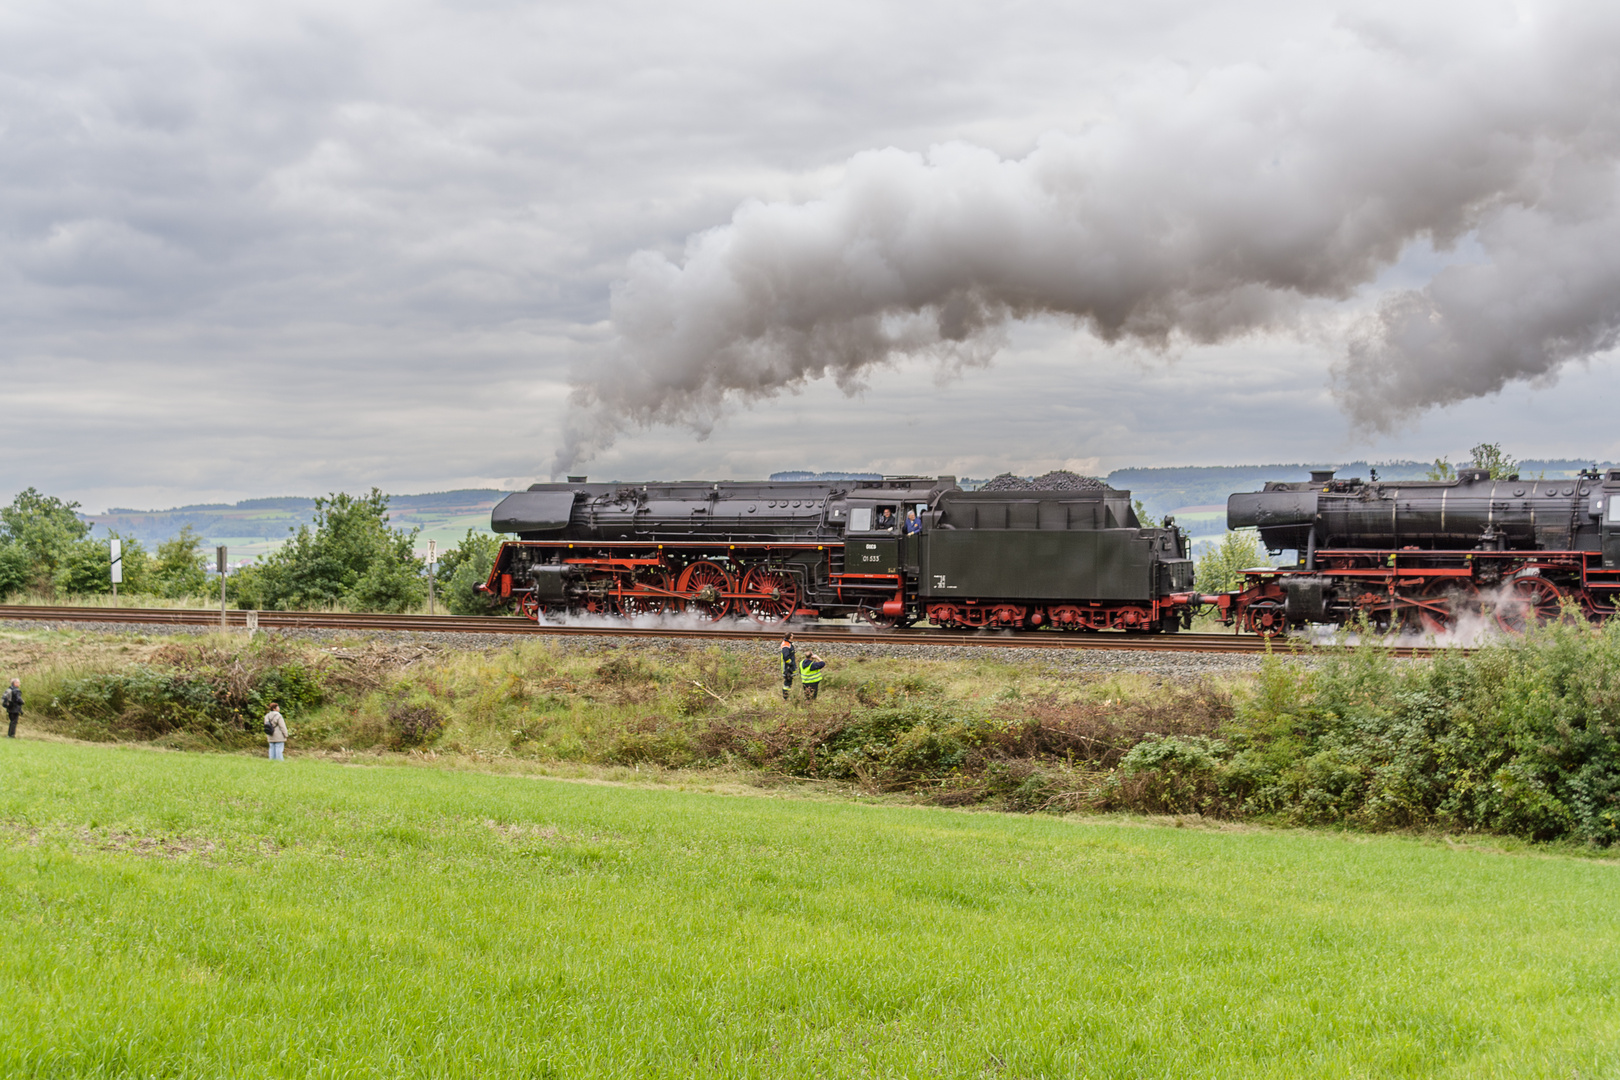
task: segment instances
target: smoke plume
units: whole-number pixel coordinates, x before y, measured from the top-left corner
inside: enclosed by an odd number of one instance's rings
[[[1357,298],[1416,241],[1444,249],[1469,236],[1486,259],[1445,269],[1421,288],[1382,296],[1348,334],[1334,381],[1344,409],[1363,426],[1384,427],[1419,410],[1498,390],[1512,380],[1550,378],[1562,364],[1613,347],[1620,327],[1620,11],[1595,4],[1506,13],[1429,33],[1364,24],[1342,27],[1326,45],[1295,49],[1261,64],[1225,68],[1121,101],[1113,118],[1070,134],[1051,134],[1019,160],[958,143],[917,154],[890,148],[857,155],[825,197],[805,203],[745,203],[727,224],[691,237],[679,262],[649,251],[635,255],[612,295],[613,352],[577,375],[559,471],[598,452],[628,427],[679,422],[705,434],[725,409],[826,377],[851,390],[871,367],[902,356],[930,356],[949,366],[987,363],[1011,319],[1066,316],[1109,343],[1212,343],[1259,331],[1289,329]]]

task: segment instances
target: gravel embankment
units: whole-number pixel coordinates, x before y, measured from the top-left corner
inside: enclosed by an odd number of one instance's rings
[[[1258,655],[1209,653],[1161,652],[1130,649],[1069,649],[905,644],[874,640],[869,642],[815,643],[810,647],[831,661],[861,657],[910,659],[922,661],[985,661],[1037,665],[1056,675],[1137,672],[1172,678],[1251,673],[1259,670],[1264,658]],[[367,640],[403,644],[432,644],[446,648],[484,651],[508,649],[523,638],[508,634],[400,632],[302,629],[259,630],[307,641],[329,642]],[[591,654],[610,650],[661,651],[670,649],[699,650],[715,647],[724,650],[775,657],[775,641],[752,644],[684,638],[624,638],[612,636],[566,636],[547,639],[565,652]],[[89,634],[152,636],[213,633],[214,627],[191,625],[135,625],[119,623],[0,620],[0,632],[63,630]],[[1307,658],[1284,657],[1290,663],[1312,663]]]

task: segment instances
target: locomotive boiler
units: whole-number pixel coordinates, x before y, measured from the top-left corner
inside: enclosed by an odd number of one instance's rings
[[[1620,583],[1620,470],[1585,470],[1575,479],[1491,478],[1486,470],[1462,469],[1453,480],[1395,482],[1336,478],[1332,471],[1315,472],[1307,483],[1267,483],[1261,492],[1233,494],[1228,501],[1228,529],[1254,527],[1272,553],[1292,549],[1300,556],[1292,568],[1246,570],[1246,588],[1219,601],[1224,618],[1269,636],[1310,623],[1342,624],[1362,618],[1381,629],[1447,630],[1469,615],[1485,615],[1511,630],[1554,617],[1570,603],[1593,619],[1613,614]]]
[[[587,483],[583,478],[533,486],[502,501],[492,513],[493,530],[518,536],[502,545],[485,588],[533,619],[563,613],[631,617],[681,612],[708,622],[733,614],[768,623],[850,616],[881,627],[923,622],[952,627],[1165,631],[1188,625],[1197,604],[1186,538],[1174,526],[1142,527],[1127,492],[1100,487],[1081,491],[963,491],[952,477],[900,476],[868,481]]]

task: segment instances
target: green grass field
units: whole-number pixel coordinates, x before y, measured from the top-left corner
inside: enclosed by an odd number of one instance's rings
[[[39,1077],[1058,1076],[1119,1077],[1615,1076],[1620,1064],[1620,864],[1403,839],[1292,831],[1180,829],[1122,819],[1031,817],[493,776],[415,766],[375,767],[22,740],[0,744],[0,901],[6,923],[0,954],[0,1073]]]

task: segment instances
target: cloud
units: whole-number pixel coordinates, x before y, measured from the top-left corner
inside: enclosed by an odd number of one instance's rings
[[[1405,69],[1429,63],[1438,86],[1477,66],[1502,77],[1480,100],[1492,103],[1530,68],[1516,10],[1475,3],[1393,6],[1382,24],[1340,25],[1333,2],[1258,0],[1220,6],[1181,0],[1090,6],[1034,0],[1017,9],[833,0],[507,3],[500,0],[219,5],[193,0],[16,0],[0,14],[0,502],[29,484],[98,508],[383,487],[393,492],[515,482],[543,472],[559,439],[570,377],[646,380],[615,320],[614,281],[633,291],[676,271],[668,300],[716,296],[716,277],[699,289],[687,250],[737,215],[792,241],[803,263],[858,274],[898,305],[839,327],[784,299],[799,286],[764,246],[735,245],[763,275],[739,294],[777,304],[795,320],[756,370],[704,384],[702,365],[663,384],[702,427],[788,378],[783,398],[692,439],[687,428],[640,432],[642,397],[606,386],[601,405],[630,431],[590,467],[622,475],[754,475],[807,465],[971,472],[1101,457],[1100,467],[1256,456],[1280,441],[1313,443],[1293,457],[1329,457],[1345,434],[1323,387],[1332,356],[1253,325],[1321,335],[1323,307],[1343,323],[1376,311],[1378,295],[1352,283],[1348,300],[1302,301],[1287,289],[1211,290],[1209,270],[1158,292],[1141,285],[1188,252],[1220,247],[1224,234],[1189,236],[1149,215],[1108,221],[1068,194],[1075,164],[1101,163],[1099,194],[1128,209],[1133,186],[1170,213],[1239,198],[1191,175],[1329,124],[1366,79],[1379,117],[1399,116],[1408,88],[1420,118],[1431,90]],[[874,257],[841,265],[804,230],[866,169],[884,201],[844,199],[842,213],[875,212],[868,237],[908,255],[901,289]],[[1030,276],[1074,263],[1062,236],[1081,236],[1099,261],[1089,273],[1118,294],[1092,304],[1099,317],[1027,318],[1053,289]],[[1121,342],[1151,341],[1165,311],[1193,312],[1218,345],[1172,330],[1174,365],[1095,338],[1117,324]],[[1007,210],[1004,228],[971,228],[936,180],[943,173],[980,186]],[[938,225],[966,246],[1016,233],[1049,263],[1021,270],[1010,251],[927,249],[921,229]],[[1516,453],[1572,438],[1567,404],[1533,425],[1515,408]],[[1233,248],[1269,258],[1273,210],[1258,195]],[[1497,431],[1450,436],[1437,417],[1414,456],[1463,450]],[[1495,247],[1470,263],[1495,261],[1506,243],[1493,203],[1463,213]],[[1030,193],[1075,220],[1050,241],[1021,201]],[[1278,166],[1323,174],[1382,165],[1293,155]],[[1567,70],[1605,77],[1601,26]],[[1112,270],[1100,259],[1145,228],[1157,241]],[[1409,374],[1367,353],[1378,394]],[[1609,386],[1599,363],[1579,408],[1600,410]],[[854,361],[893,340],[910,349],[887,366]],[[1429,261],[1389,288],[1440,288]],[[1531,176],[1523,207],[1544,207],[1551,173]],[[884,210],[934,182],[930,207]],[[1220,424],[1260,407],[1287,420]],[[791,382],[801,360],[833,377]],[[656,289],[634,306],[656,326]],[[932,287],[955,301],[911,309]],[[969,288],[1006,277],[1017,289]]]
[[[1336,385],[1355,420],[1379,428],[1425,408],[1499,390],[1512,379],[1548,378],[1565,362],[1611,348],[1620,322],[1620,254],[1613,222],[1620,129],[1620,15],[1590,4],[1487,11],[1469,25],[1349,22],[1321,40],[1134,93],[1105,121],[1046,138],[1017,159],[964,143],[943,143],[924,154],[893,149],[857,153],[828,192],[808,201],[744,202],[726,225],[693,234],[678,259],[653,250],[635,254],[612,293],[613,352],[577,372],[574,408],[553,469],[573,468],[632,428],[679,422],[705,436],[733,403],[759,402],[823,377],[853,389],[878,365],[919,355],[959,369],[988,363],[1010,321],[1058,315],[1109,341],[1163,349],[1175,342],[1206,344],[1292,327],[1313,301],[1345,304],[1417,242],[1445,248],[1470,235],[1486,253],[1486,265],[1445,269],[1423,288],[1391,296],[1355,327]]]

